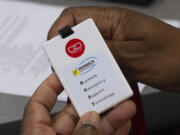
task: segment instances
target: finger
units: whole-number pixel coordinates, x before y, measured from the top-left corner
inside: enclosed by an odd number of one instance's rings
[[[137,66],[138,66],[135,62],[137,58],[139,55],[138,53],[138,55],[136,54],[140,51],[138,50],[133,52],[133,49],[132,48],[136,47],[135,44],[136,43],[132,44],[130,43],[132,42],[122,41],[118,41],[106,40],[106,42],[109,48],[116,60],[122,71],[127,78],[127,79],[131,79],[128,77],[133,77],[131,76],[138,73]],[[135,41],[133,42],[137,42],[136,45],[137,45],[139,41]],[[135,63],[135,65],[132,64]],[[130,49],[127,49],[128,48]]]
[[[60,134],[67,135],[71,135],[79,119],[79,117],[74,108],[72,105],[73,104],[70,104],[67,106],[57,115],[56,116],[52,121],[51,126],[52,128],[56,133],[62,135]]]
[[[104,135],[109,135],[115,133],[118,128],[122,126],[133,117],[136,111],[136,107],[134,103],[130,100],[126,100],[128,101],[125,101],[117,106],[104,116],[103,117],[100,124],[100,132]]]
[[[124,12],[123,13],[124,9],[120,8],[116,8],[100,7],[91,6],[85,7],[73,7],[65,9],[60,16],[53,25],[50,30],[48,34],[48,39],[50,39],[55,36],[58,35],[58,31],[62,28],[67,25],[73,26],[89,18],[91,18],[94,20],[100,31],[103,35],[106,38],[111,39],[117,28],[117,26],[119,23],[119,17],[122,17]],[[122,34],[117,34],[121,37]]]
[[[100,135],[100,134],[99,130],[95,127],[94,126],[85,124],[86,125],[84,125],[78,130],[76,130],[78,131],[72,134],[74,135]]]
[[[79,121],[74,131],[73,135],[100,135],[100,133],[98,129],[98,126],[100,122],[100,117],[98,113],[91,111],[93,112],[89,112],[83,115]]]
[[[62,86],[55,74],[56,73],[52,73],[39,87],[33,95],[30,100],[26,107],[24,115],[24,119],[30,121],[28,122],[38,123],[49,124],[50,121],[49,114],[50,111],[54,105],[56,101],[58,94],[61,93],[62,89]]]
[[[114,135],[128,135],[130,131],[131,125],[131,121],[128,121],[128,122],[123,125],[123,126],[118,129],[117,130]]]
[[[151,61],[151,55],[150,53],[152,49],[150,45],[145,41],[118,41],[106,40],[107,43],[110,49],[119,65],[126,77],[131,80],[145,82],[150,78],[149,70],[150,72],[149,65],[149,61]]]
[[[143,56],[144,58],[145,54],[146,54],[151,50],[150,48],[145,41],[122,41],[110,40],[106,40],[106,42],[109,48],[115,57],[116,57],[119,62],[124,62],[122,63],[128,62],[129,62],[129,63],[134,61],[135,60],[139,59]]]
[[[68,25],[70,26],[74,26],[75,25],[75,21],[72,13],[67,9],[66,8],[54,23],[48,33],[48,37],[47,38],[48,40],[54,37],[59,34],[59,30],[64,27]]]

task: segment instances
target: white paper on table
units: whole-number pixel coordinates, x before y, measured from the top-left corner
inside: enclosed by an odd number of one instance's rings
[[[4,93],[27,96],[31,96],[34,91],[39,85],[51,72],[50,65],[42,49],[42,45],[46,40],[47,34],[49,29],[55,20],[57,18],[64,8],[65,7],[60,7],[48,6],[37,4],[17,2],[4,1],[0,1],[0,92]],[[65,101],[66,101],[67,97],[63,92],[59,98],[59,99]]]
[[[47,58],[42,50],[42,45],[46,40],[47,34],[49,29],[55,20],[59,15],[65,7],[49,6],[40,4],[36,4],[24,2],[0,1],[0,92],[3,93],[19,95],[27,96],[31,96],[34,91],[47,76],[51,73],[50,64],[47,59]],[[180,22],[176,20],[166,20],[166,22],[171,24],[177,27],[180,27]],[[62,93],[58,98],[59,100],[66,101],[67,97],[65,93]],[[139,85],[141,93],[145,86],[145,85],[141,84]]]

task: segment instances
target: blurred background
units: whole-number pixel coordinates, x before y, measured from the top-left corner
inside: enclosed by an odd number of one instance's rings
[[[126,7],[158,18],[176,27],[180,27],[180,0],[10,0],[0,0],[0,134],[11,134],[18,135],[20,130],[21,121],[25,105],[34,91],[38,86],[51,72],[50,65],[41,48],[41,47],[46,40],[48,30],[64,8],[71,6],[83,6],[88,5],[109,6]],[[144,108],[145,116],[148,132],[151,135],[180,135],[180,96],[177,94],[162,92],[152,87],[141,84],[139,85],[142,96],[142,100]],[[52,117],[66,105],[67,96],[63,93],[58,99],[58,101],[51,113]]]

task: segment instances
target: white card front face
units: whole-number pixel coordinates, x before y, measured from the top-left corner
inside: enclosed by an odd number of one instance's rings
[[[62,83],[76,110],[80,116],[89,111],[95,111],[101,113],[122,101],[128,98],[133,94],[131,89],[118,66],[107,46],[92,19],[89,19],[72,28],[74,32],[73,34],[63,39],[59,36],[47,42],[44,47],[47,54],[57,75]]]

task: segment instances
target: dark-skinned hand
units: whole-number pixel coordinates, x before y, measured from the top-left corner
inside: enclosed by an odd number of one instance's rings
[[[96,112],[89,112],[83,115],[80,120],[75,110],[71,104],[66,106],[65,108],[52,119],[50,118],[49,113],[53,107],[56,102],[58,96],[62,91],[62,86],[55,74],[56,73],[52,73],[40,86],[33,95],[26,107],[24,114],[22,127],[21,131],[21,135],[128,135],[131,125],[130,121],[134,114],[135,114],[136,110],[135,104],[130,100],[125,101],[120,104],[115,108],[113,108],[104,114],[100,117]]]
[[[48,38],[50,39],[58,34],[58,30],[62,28],[67,25],[73,26],[87,19],[88,18],[92,18],[95,22],[113,54],[118,62],[125,75],[129,81],[141,82],[163,90],[176,91],[180,91],[180,30],[165,23],[153,17],[137,12],[128,9],[115,7],[75,7],[71,8],[66,8],[63,12],[53,25],[49,33]]]

